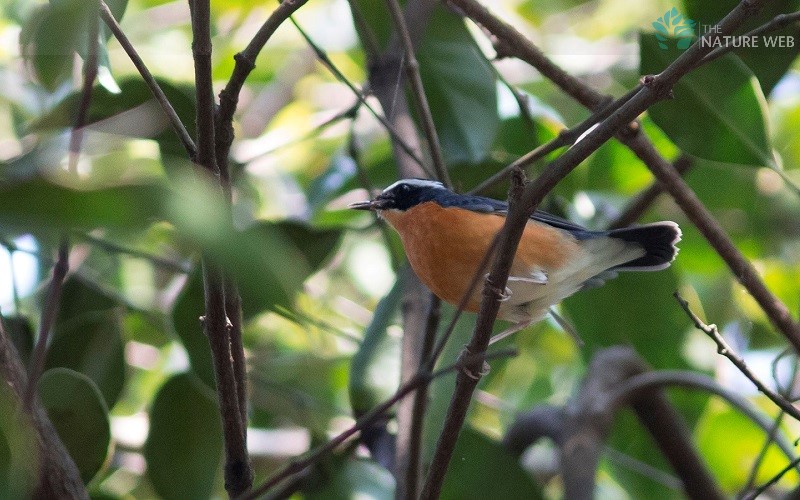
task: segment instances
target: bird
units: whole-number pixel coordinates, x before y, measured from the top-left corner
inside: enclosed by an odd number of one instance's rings
[[[537,210],[528,220],[514,258],[497,317],[512,323],[511,327],[492,338],[494,342],[541,320],[550,312],[564,328],[564,320],[556,314],[552,307],[580,290],[601,286],[620,271],[657,271],[667,268],[677,255],[681,232],[676,222],[664,221],[605,231],[593,231],[565,219]],[[349,204],[350,209],[373,211],[395,229],[400,237],[409,263],[420,280],[443,301],[458,306],[469,292],[464,308],[468,312],[478,312],[482,289],[469,290],[476,274],[485,270],[479,268],[496,235],[501,229],[508,211],[508,203],[487,197],[455,193],[436,180],[409,178],[394,182],[373,199]]]

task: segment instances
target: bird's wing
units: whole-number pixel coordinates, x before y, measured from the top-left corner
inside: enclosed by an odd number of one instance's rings
[[[459,195],[451,192],[447,197],[438,200],[442,206],[461,208],[477,212],[486,213],[493,213],[499,215],[506,215],[508,211],[508,205],[506,202],[480,196],[464,195]],[[563,218],[538,210],[531,216],[531,220],[549,225],[572,233],[579,239],[583,239],[595,235],[594,233],[579,225]]]

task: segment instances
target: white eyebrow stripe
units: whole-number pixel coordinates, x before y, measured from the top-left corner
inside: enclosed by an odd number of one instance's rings
[[[388,192],[400,185],[403,184],[420,187],[427,187],[439,189],[446,189],[442,183],[437,181],[424,179],[402,179],[392,184],[383,190],[383,194],[384,193]]]

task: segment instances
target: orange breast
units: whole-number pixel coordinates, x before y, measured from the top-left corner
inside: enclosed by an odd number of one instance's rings
[[[409,261],[416,274],[438,297],[456,306],[464,295],[495,234],[500,231],[505,217],[452,207],[444,208],[434,202],[424,202],[404,212],[393,210],[384,210],[381,214],[399,233]],[[515,276],[527,276],[533,268],[549,272],[562,266],[578,249],[578,244],[568,232],[530,220],[525,229],[512,266],[511,274]],[[478,290],[473,293],[466,310],[476,312],[480,302],[480,280]]]

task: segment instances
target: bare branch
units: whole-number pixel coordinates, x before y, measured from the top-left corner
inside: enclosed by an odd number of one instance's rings
[[[800,421],[800,411],[782,396],[765,385],[749,368],[741,357],[736,353],[719,332],[716,325],[707,325],[691,310],[687,301],[676,291],[673,295],[697,328],[703,332],[717,344],[718,348],[718,353],[728,358],[737,368],[744,375],[765,395],[787,414]]]
[[[414,47],[400,6],[397,0],[386,0],[395,26],[395,34],[399,37],[404,53],[407,77],[411,87],[411,94],[420,117],[431,155],[435,171],[439,180],[449,187],[452,185],[443,157],[438,137],[423,86],[419,70],[419,65],[414,52]]]
[[[230,496],[237,496],[249,490],[252,484],[253,474],[247,451],[245,414],[240,409],[239,390],[232,360],[230,331],[231,325],[226,313],[225,279],[222,271],[204,255],[202,264],[205,302],[205,315],[203,319],[203,326],[211,348],[214,366],[215,379],[223,432],[226,461],[225,466],[225,487]],[[195,85],[197,100],[197,162],[219,179],[219,169],[216,164],[215,141],[215,107],[211,67],[210,5],[208,0],[193,0],[190,2],[193,39],[192,48],[195,72]],[[226,196],[220,191],[219,196]]]
[[[69,245],[66,237],[62,237],[58,252],[58,257],[53,268],[52,276],[40,322],[37,342],[32,355],[28,375],[28,384],[25,392],[24,403],[26,408],[30,409],[35,399],[39,377],[43,370],[51,332],[58,314],[63,283],[69,269],[68,259],[69,255]]]
[[[100,14],[101,18],[121,45],[131,60],[166,115],[172,127],[182,144],[190,159],[194,159],[197,154],[196,148],[193,140],[171,104],[153,76],[127,37],[124,33],[105,2],[100,0]]]
[[[80,102],[76,119],[71,133],[69,149],[69,163],[68,167],[71,172],[77,172],[77,167],[83,135],[83,131],[91,102],[94,83],[98,71],[99,17],[91,20],[89,24],[87,56],[84,62],[83,71],[83,82]]]

